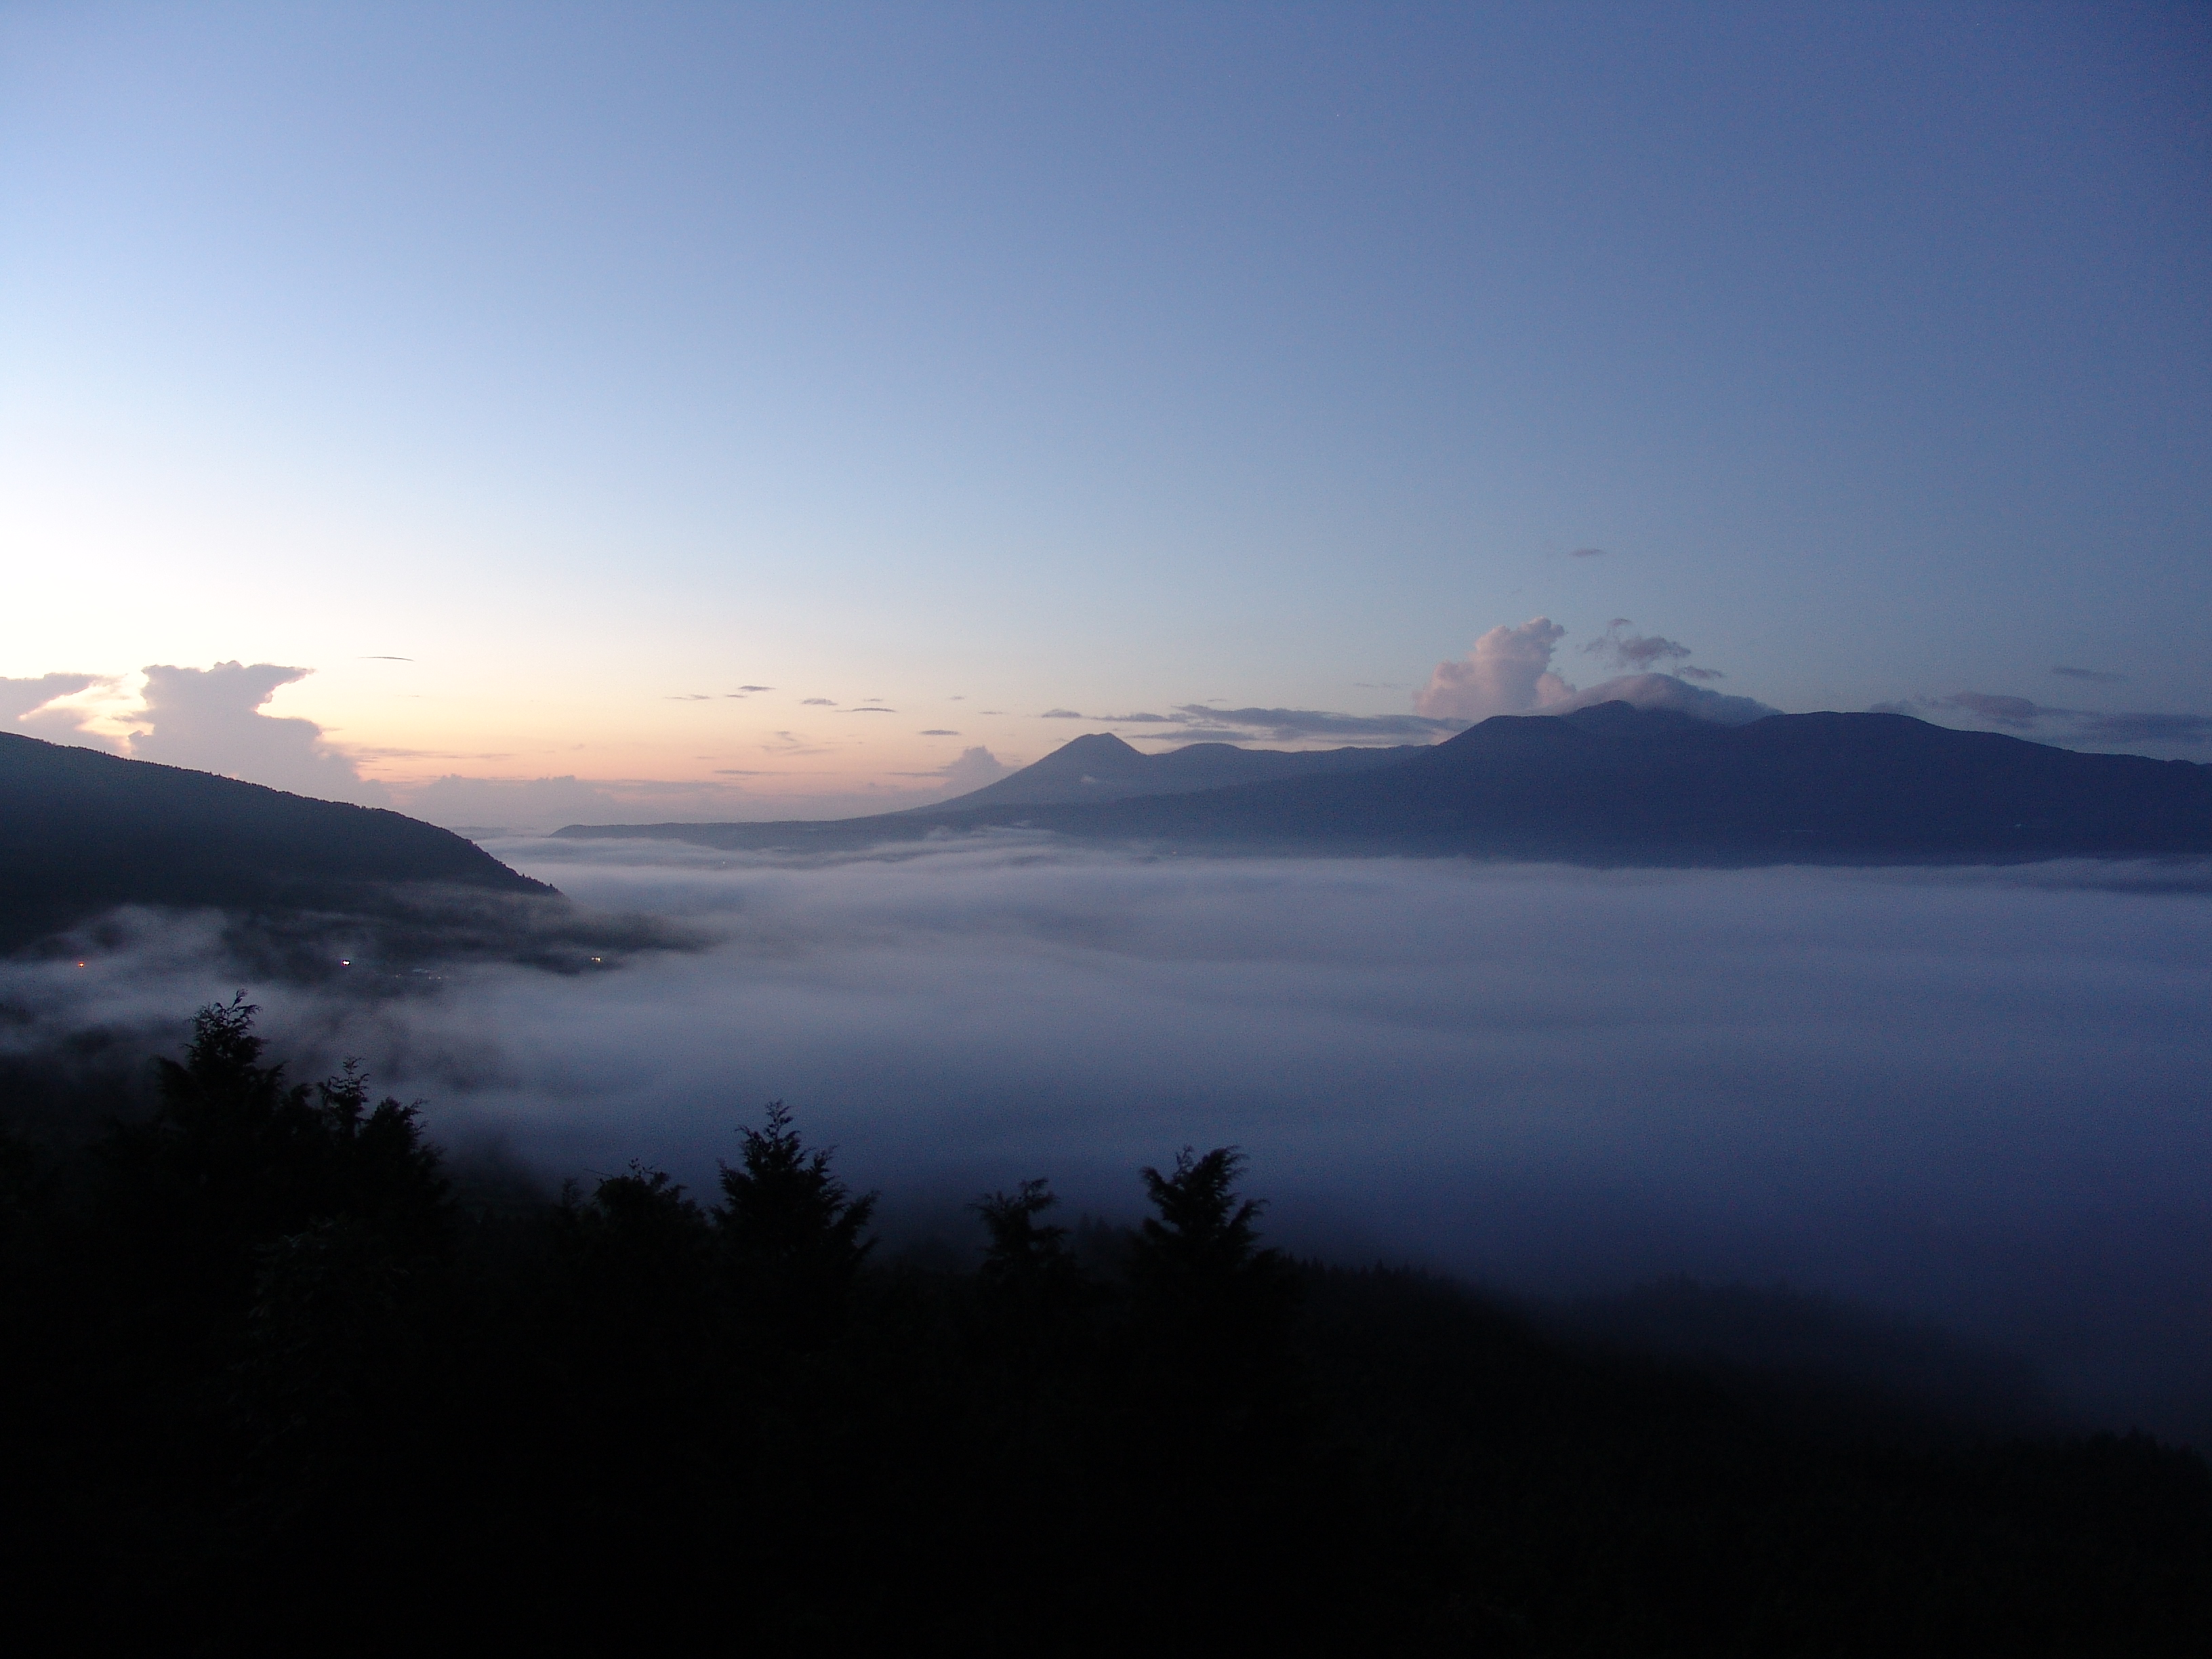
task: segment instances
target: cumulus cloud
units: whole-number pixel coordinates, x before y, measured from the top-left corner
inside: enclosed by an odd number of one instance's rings
[[[0,678],[0,727],[52,742],[114,750],[121,746],[117,740],[87,726],[104,711],[68,701],[92,690],[112,687],[113,677],[70,673],[51,673],[35,678]]]
[[[86,674],[50,673],[38,678],[0,678],[0,720],[11,726],[58,700],[86,690],[97,682],[97,677]]]
[[[354,761],[325,742],[321,726],[303,718],[270,716],[258,712],[281,687],[305,679],[313,670],[263,663],[247,665],[233,659],[204,670],[167,665],[147,665],[140,730],[130,739],[131,757],[213,772],[301,794],[380,805],[389,799],[383,785],[362,777]]]
[[[948,789],[955,793],[964,793],[988,785],[1006,774],[1011,769],[996,758],[987,746],[968,746],[957,759],[937,769],[934,775],[943,779]]]
[[[1423,716],[1453,716],[1466,724],[1498,714],[1563,714],[1616,700],[1641,708],[1670,709],[1716,723],[1737,726],[1779,712],[1753,699],[1712,692],[1687,680],[1708,682],[1725,678],[1718,671],[1685,667],[1679,674],[1649,672],[1653,664],[1682,660],[1692,654],[1689,648],[1662,636],[1636,635],[1630,618],[1613,617],[1604,635],[1579,649],[1632,671],[1581,691],[1551,669],[1553,656],[1566,629],[1540,615],[1516,627],[1496,627],[1479,637],[1466,659],[1440,664],[1414,703]]]
[[[1538,616],[1517,626],[1493,628],[1478,637],[1465,659],[1438,664],[1426,686],[1416,696],[1413,706],[1419,715],[1434,720],[1475,722],[1500,714],[1523,714],[1571,695],[1575,688],[1551,670],[1553,653],[1567,630],[1547,617]]]

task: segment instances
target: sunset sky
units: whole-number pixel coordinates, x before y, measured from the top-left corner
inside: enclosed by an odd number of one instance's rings
[[[2069,744],[2212,760],[2212,14],[2189,6],[309,6],[13,4],[0,15],[0,726],[475,823],[853,813],[968,788],[1088,730],[1158,743],[1422,741],[1535,692],[1466,692],[1498,661],[1584,687],[1645,668],[1789,711],[1882,706]]]

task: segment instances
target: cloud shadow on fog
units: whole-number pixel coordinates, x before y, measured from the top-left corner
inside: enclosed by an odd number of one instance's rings
[[[1048,1174],[1077,1208],[1126,1217],[1137,1206],[1133,1170],[1184,1144],[1243,1146],[1282,1243],[1341,1257],[1413,1260],[1534,1294],[1596,1294],[1671,1273],[1796,1286],[1925,1318],[2033,1354],[2066,1398],[2094,1414],[2194,1433],[2212,1371],[2200,1310],[2212,1291],[2212,1217],[2200,1179],[2212,1146],[2202,1091],[2212,1042],[2197,1014],[2212,988],[2212,883],[2202,864],[2042,865],[2022,870],[1607,872],[1436,862],[1142,860],[1013,832],[884,857],[766,858],[668,843],[506,842],[490,850],[592,906],[681,918],[719,943],[578,980],[481,963],[372,1006],[309,988],[257,989],[275,1036],[319,1065],[358,1052],[387,1087],[428,1099],[434,1132],[463,1147],[500,1138],[549,1174],[614,1170],[641,1156],[702,1187],[764,1100],[783,1097],[860,1183],[884,1188],[895,1229],[951,1229],[974,1192]],[[143,940],[80,981],[61,963],[9,968],[16,1043],[96,1023],[105,1009],[171,1019],[230,987],[216,939]]]

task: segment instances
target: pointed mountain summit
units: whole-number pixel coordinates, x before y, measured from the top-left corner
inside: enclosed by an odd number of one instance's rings
[[[930,806],[909,810],[908,816],[941,816],[1002,806],[1097,804],[1146,796],[1186,793],[1252,782],[1376,769],[1424,751],[1421,745],[1304,751],[1247,750],[1223,743],[1194,744],[1157,755],[1146,755],[1112,733],[1091,733],[1076,738],[1033,764],[970,793]]]

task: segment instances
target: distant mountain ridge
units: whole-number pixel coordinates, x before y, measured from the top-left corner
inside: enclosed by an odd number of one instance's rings
[[[459,836],[389,811],[310,799],[217,775],[0,732],[0,948],[14,948],[125,904],[253,909],[350,908],[376,903],[398,887],[434,885],[484,894],[557,896],[556,890],[515,872]]]
[[[1784,714],[1729,727],[1614,702],[1559,716],[1496,716],[1444,742],[1372,767],[1103,800],[983,799],[986,790],[932,810],[841,821],[700,825],[572,826],[556,833],[570,838],[646,836],[759,850],[846,850],[966,830],[1012,827],[1191,851],[1443,854],[1613,865],[1844,864],[2011,861],[2048,857],[2212,854],[2212,766],[2129,756],[2079,753],[1993,733],[1960,732],[1898,714]],[[1088,738],[990,788],[1017,786],[1042,767],[1055,780],[1112,754]]]
[[[1422,753],[1425,744],[1301,751],[1244,750],[1225,743],[1199,743],[1160,754],[1145,754],[1115,735],[1097,732],[1078,737],[1042,760],[1007,777],[949,801],[906,811],[909,816],[937,816],[1007,805],[1097,804],[1140,796],[1194,793],[1248,783],[1377,769]]]

